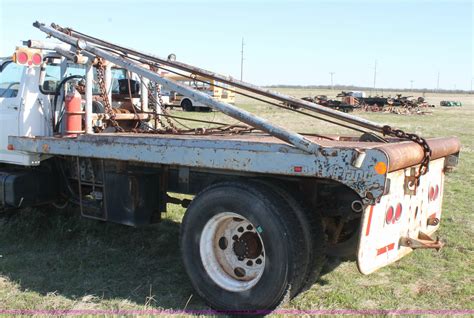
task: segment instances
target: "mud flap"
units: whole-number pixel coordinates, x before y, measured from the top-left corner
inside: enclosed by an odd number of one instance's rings
[[[369,274],[380,268],[396,261],[409,253],[416,248],[441,248],[443,244],[438,240],[432,240],[432,235],[439,227],[439,221],[441,217],[441,213],[444,178],[444,158],[431,161],[429,172],[422,177],[416,191],[411,191],[404,186],[413,173],[413,169],[409,168],[389,173],[387,177],[390,181],[390,189],[388,194],[384,195],[378,203],[368,207],[364,210],[362,220],[362,229],[359,240],[357,265],[362,274]]]

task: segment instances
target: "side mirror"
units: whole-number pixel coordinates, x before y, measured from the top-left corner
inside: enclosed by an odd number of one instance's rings
[[[7,60],[2,61],[2,63],[0,65],[0,72],[2,72],[5,67],[13,61],[10,59],[9,59]]]

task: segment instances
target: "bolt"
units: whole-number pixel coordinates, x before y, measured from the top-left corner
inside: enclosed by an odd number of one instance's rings
[[[236,267],[234,270],[235,275],[238,277],[244,277],[245,275],[245,271],[244,269],[240,267]]]
[[[228,244],[227,239],[224,237],[222,237],[220,238],[218,243],[220,248],[223,250],[225,250],[227,248]]]

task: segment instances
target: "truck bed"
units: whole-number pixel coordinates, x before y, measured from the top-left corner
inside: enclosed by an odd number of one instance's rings
[[[377,198],[383,195],[386,181],[386,173],[418,164],[422,158],[423,154],[420,146],[410,141],[394,141],[389,143],[361,142],[354,137],[342,137],[332,136],[321,137],[308,135],[304,136],[321,146],[317,154],[310,154],[267,134],[254,133],[241,135],[214,136],[210,135],[167,135],[120,133],[81,134],[76,138],[62,137],[27,137],[9,136],[9,142],[16,151],[40,154],[46,158],[50,155],[62,155],[158,164],[196,169],[209,169],[241,173],[269,174],[299,177],[311,177],[332,179],[345,184],[354,189],[362,197]],[[432,160],[459,152],[460,144],[457,138],[435,138],[428,141],[433,153]],[[375,165],[382,161],[388,169],[385,174],[376,172]],[[354,165],[354,159],[363,153],[362,165]]]
[[[197,166],[205,166],[209,165],[213,168],[221,168],[233,170],[243,168],[252,163],[250,153],[277,157],[282,154],[287,154],[299,159],[314,157],[268,134],[262,133],[256,133],[233,135],[171,135],[120,133],[101,133],[99,134],[81,135],[76,138],[64,137],[20,137],[10,136],[9,140],[16,150],[36,153],[75,156],[88,156],[108,159],[127,160],[143,162]],[[388,172],[394,171],[414,165],[420,162],[423,156],[422,149],[414,142],[391,139],[389,143],[375,142],[361,142],[355,137],[328,135],[323,137],[306,134],[301,135],[321,146],[321,157],[334,156],[329,150],[378,150],[384,153],[388,159]],[[432,159],[437,159],[460,151],[460,142],[455,136],[445,138],[430,138],[428,142],[432,150]],[[232,155],[233,166],[214,167],[222,160],[211,153],[223,150],[226,155],[222,159]],[[263,166],[253,171],[267,173],[272,171],[279,162],[266,162]],[[185,149],[189,151],[199,151],[194,158],[191,153],[183,157],[177,156]],[[109,152],[109,148],[122,148],[126,144],[126,151]],[[161,147],[155,157],[150,153],[151,147]],[[309,171],[303,171],[297,175],[307,175],[316,176]],[[97,151],[92,152],[92,148],[102,148]],[[209,151],[211,156],[207,159],[205,156]],[[169,155],[169,159],[162,156]],[[292,161],[287,158],[288,164]],[[87,144],[91,149],[86,149]],[[264,158],[258,158],[260,162]]]

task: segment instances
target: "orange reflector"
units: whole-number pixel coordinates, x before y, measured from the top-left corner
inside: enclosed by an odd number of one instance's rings
[[[11,150],[9,151],[14,150],[14,146],[12,144],[8,144],[7,146],[7,150]]]
[[[385,174],[387,171],[387,167],[385,163],[383,162],[377,162],[375,166],[374,167],[374,168],[376,172],[376,173],[381,174]]]

